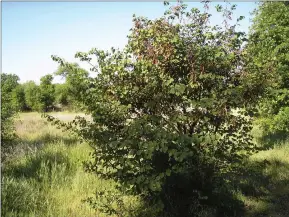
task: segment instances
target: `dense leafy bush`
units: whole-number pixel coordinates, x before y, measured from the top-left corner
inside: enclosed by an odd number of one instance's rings
[[[265,148],[270,147],[275,144],[275,146],[277,141],[282,142],[280,141],[288,139],[289,131],[289,107],[282,107],[278,113],[278,114],[272,116],[264,117],[259,118],[256,123],[260,126],[261,126],[262,132],[261,141],[265,144]]]
[[[15,137],[14,129],[13,124],[13,119],[17,112],[17,108],[15,107],[15,103],[13,103],[13,95],[14,90],[18,87],[18,83],[19,77],[16,75],[12,74],[8,74],[2,73],[1,76],[1,147],[6,148],[9,144]],[[1,153],[3,153],[3,149]]]
[[[162,18],[151,20],[141,17],[134,17],[128,45],[121,51],[113,48],[109,51],[93,49],[87,53],[77,52],[76,57],[91,64],[91,70],[98,73],[93,78],[77,65],[68,63],[58,57],[53,56],[54,60],[60,63],[63,73],[75,89],[75,96],[84,110],[92,116],[92,122],[80,117],[66,125],[53,117],[46,115],[47,119],[59,125],[75,131],[94,148],[93,159],[87,165],[88,170],[108,179],[112,178],[120,183],[120,187],[129,193],[141,195],[149,204],[157,204],[160,212],[158,216],[196,216],[200,211],[202,206],[212,206],[220,216],[233,215],[227,210],[235,210],[222,200],[229,196],[220,194],[224,173],[233,172],[236,164],[256,150],[250,135],[251,126],[248,111],[253,108],[266,83],[268,75],[262,71],[252,62],[250,57],[243,47],[246,37],[244,33],[236,31],[236,25],[229,26],[228,21],[224,27],[209,25],[210,13],[202,12],[195,8],[186,11],[186,4],[179,3],[168,10]],[[235,5],[229,11],[217,5],[217,9],[229,18]],[[93,57],[97,57],[97,66],[92,65]]]
[[[261,125],[265,131],[266,134],[270,133],[273,134],[280,130],[284,131],[284,127],[288,129],[288,125],[284,124],[289,122],[288,115],[284,115],[288,109],[289,103],[289,27],[289,5],[285,2],[262,2],[256,10],[253,24],[251,28],[248,47],[248,51],[252,56],[255,64],[262,66],[263,70],[273,75],[271,79],[270,89],[268,89],[267,97],[263,99],[260,105],[260,114],[263,119]]]

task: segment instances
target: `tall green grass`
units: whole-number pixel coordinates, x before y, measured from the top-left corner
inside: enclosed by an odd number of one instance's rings
[[[85,173],[83,169],[82,162],[89,158],[90,147],[86,144],[82,144],[78,143],[76,138],[55,128],[42,120],[39,114],[35,113],[30,113],[26,114],[21,114],[20,118],[16,123],[16,128],[19,139],[19,143],[16,148],[16,154],[11,155],[4,165],[2,172],[2,216],[54,216],[98,216],[100,215],[87,204],[82,201],[92,195],[96,188],[104,189],[105,188],[114,190],[114,184],[110,181],[105,181],[98,178],[92,174]]]
[[[288,217],[289,215],[289,142],[285,142],[277,145],[275,147],[269,150],[259,152],[251,157],[244,165],[243,175],[239,177],[239,181],[237,182],[239,191],[237,194],[244,203],[246,208],[246,216],[255,217],[263,216],[274,217]]]

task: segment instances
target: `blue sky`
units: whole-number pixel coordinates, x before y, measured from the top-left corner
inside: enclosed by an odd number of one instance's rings
[[[2,2],[2,72],[18,74],[22,83],[29,80],[33,80],[38,83],[41,77],[56,70],[58,65],[50,59],[50,55],[57,55],[69,61],[75,62],[74,55],[77,51],[85,52],[94,47],[104,49],[108,49],[113,46],[123,48],[127,41],[127,36],[132,25],[132,14],[149,17],[153,19],[161,16],[166,9],[161,2]],[[243,15],[247,18],[241,22],[241,29],[247,31],[250,24],[249,20],[250,14],[257,5],[253,2],[234,3],[238,5],[233,18]],[[215,12],[214,6],[218,3],[212,3],[210,7],[213,15],[212,24],[221,24],[222,20],[220,16]],[[202,8],[202,4],[195,2],[190,2],[188,7],[197,7]],[[56,79],[55,83],[61,81]]]

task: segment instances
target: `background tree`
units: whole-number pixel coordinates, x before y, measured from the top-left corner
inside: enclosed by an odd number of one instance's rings
[[[25,96],[25,100],[26,104],[30,110],[38,111],[40,106],[39,107],[40,101],[40,89],[38,85],[33,81],[29,81],[23,84]]]
[[[53,77],[52,75],[44,75],[40,80],[40,87],[39,85],[40,93],[39,99],[40,105],[40,110],[45,112],[49,110],[48,109],[52,107],[55,99],[55,87],[53,83],[52,85]]]
[[[67,84],[63,83],[65,84],[55,84],[55,102],[62,105],[63,106],[68,106],[69,101],[68,96],[68,88]]]
[[[17,110],[12,100],[12,95],[13,91],[19,84],[18,85],[19,78],[17,75],[13,74],[9,74],[1,73],[1,147],[4,148],[15,138],[13,123],[13,119],[15,115],[17,112]],[[3,154],[3,149],[2,152]]]
[[[58,90],[59,92],[58,97],[65,97],[67,102],[69,105],[69,109],[76,111],[82,110],[82,104],[79,99],[79,93],[80,93],[93,87],[92,84],[88,85],[87,80],[91,79],[89,76],[89,72],[79,67],[80,66],[76,63],[72,63],[73,70],[71,70],[71,67],[63,66],[65,65],[60,65],[57,70],[57,71],[53,73],[57,76],[61,76],[65,78],[65,82],[62,87],[62,90]],[[78,83],[78,85],[74,84]]]
[[[28,110],[28,108],[26,104],[24,88],[23,85],[19,84],[18,84],[12,92],[12,102],[15,107],[18,111],[24,111]]]
[[[285,2],[262,2],[254,13],[253,25],[251,26],[248,46],[248,50],[253,57],[254,57],[253,62],[263,68],[263,70],[272,74],[270,88],[266,97],[260,105],[261,116],[264,117],[262,124],[265,133],[275,133],[279,132],[288,133],[289,115],[289,54],[289,5]]]

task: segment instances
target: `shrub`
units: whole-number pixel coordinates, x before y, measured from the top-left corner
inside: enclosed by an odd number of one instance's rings
[[[284,107],[280,109],[279,113],[273,116],[259,118],[256,123],[260,125],[262,130],[262,134],[259,140],[264,144],[264,148],[272,147],[274,145],[283,141],[284,141],[289,138],[289,127],[288,129],[289,123],[289,107]]]
[[[95,78],[88,76],[78,66],[66,62],[58,57],[52,56],[66,71],[65,76],[77,89],[75,97],[81,104],[83,109],[92,116],[92,122],[80,117],[67,124],[47,115],[47,119],[60,126],[75,131],[94,148],[93,159],[86,165],[87,170],[96,173],[106,179],[112,178],[121,184],[120,188],[126,192],[141,195],[150,204],[159,204],[160,212],[157,216],[195,216],[202,210],[201,206],[215,207],[220,216],[231,215],[235,209],[219,202],[224,196],[217,193],[222,184],[223,174],[233,170],[233,166],[256,150],[250,135],[251,126],[248,111],[253,108],[259,96],[263,91],[267,76],[254,65],[242,47],[246,37],[244,33],[236,31],[236,25],[223,27],[217,26],[211,27],[208,23],[210,16],[206,10],[202,14],[196,7],[187,12],[185,4],[180,3],[168,9],[163,17],[153,20],[140,17],[133,17],[134,26],[129,37],[129,43],[123,51],[112,49],[108,51],[93,49],[87,53],[79,52],[75,56],[90,63],[94,55],[99,63],[90,70],[98,72]],[[233,13],[218,6],[217,10],[229,16]],[[244,108],[235,115],[232,111],[237,108]]]

